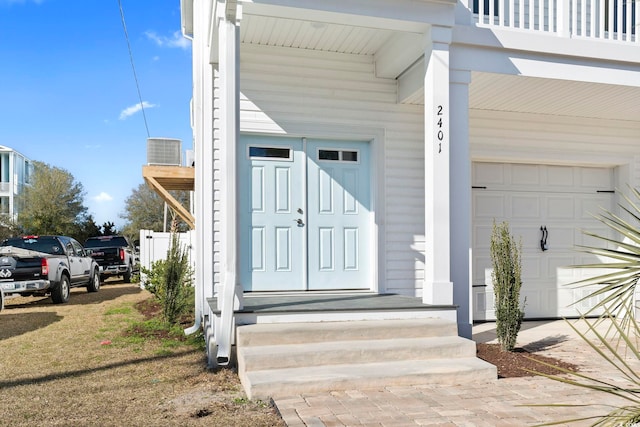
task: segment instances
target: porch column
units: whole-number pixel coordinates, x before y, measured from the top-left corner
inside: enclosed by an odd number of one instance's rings
[[[458,306],[457,317],[459,335],[468,338],[472,337],[471,268],[470,263],[472,214],[471,191],[471,163],[469,151],[469,94],[470,72],[465,70],[450,70],[450,101],[451,106],[450,123],[450,141],[451,145],[450,160],[450,176],[451,204],[450,220],[451,230],[451,278],[453,282],[453,303]]]
[[[212,107],[213,98],[212,79],[212,67],[208,65],[207,33],[208,23],[206,15],[194,16],[193,27],[193,44],[192,48],[193,56],[193,84],[194,88],[192,106],[195,164],[194,179],[195,252],[196,256],[195,268],[196,298],[196,316],[200,317],[209,310],[206,298],[213,296],[213,219],[211,214],[213,203],[213,164]],[[203,7],[199,4],[207,4],[211,0],[194,0],[198,10]]]
[[[449,62],[449,46],[451,34],[451,29],[431,28],[431,42],[424,53],[426,66],[424,87],[425,95],[425,236],[425,273],[422,301],[427,304],[439,304],[448,305],[453,304],[453,287],[450,277],[450,175],[449,171],[450,147]]]
[[[221,322],[218,335],[216,339],[218,347],[217,356],[217,364],[225,365],[230,361],[234,313],[234,300],[236,288],[237,248],[237,221],[236,202],[237,198],[236,181],[236,150],[239,134],[239,22],[241,15],[241,7],[234,0],[222,3],[218,2],[217,16],[220,20],[218,25],[220,101],[220,112],[221,174],[223,179],[221,215],[222,228],[221,235],[223,244],[221,258],[221,288],[219,292],[219,307],[221,311]]]

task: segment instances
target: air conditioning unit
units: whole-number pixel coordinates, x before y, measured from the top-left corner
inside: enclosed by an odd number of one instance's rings
[[[181,140],[177,139],[161,138],[147,138],[147,165],[167,165],[182,166],[182,159],[181,155],[182,151],[181,146]]]

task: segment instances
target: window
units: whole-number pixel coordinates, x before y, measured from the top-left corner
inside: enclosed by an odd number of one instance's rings
[[[288,148],[268,147],[258,146],[249,146],[249,158],[274,159],[279,159],[292,160],[292,150]]]
[[[318,160],[327,161],[355,162],[358,162],[358,151],[350,150],[336,150],[318,149]]]

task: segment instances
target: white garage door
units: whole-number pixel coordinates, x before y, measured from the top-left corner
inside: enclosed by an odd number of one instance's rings
[[[586,270],[566,268],[568,266],[596,262],[595,257],[576,251],[576,245],[603,244],[581,233],[584,229],[608,236],[609,230],[591,216],[600,212],[600,208],[613,209],[614,169],[602,168],[492,163],[477,163],[473,164],[473,292],[474,320],[490,320],[495,319],[491,278],[491,264],[489,248],[493,222],[507,221],[514,236],[522,239],[522,286],[521,297],[526,299],[525,318],[545,318],[572,317],[583,313],[594,304],[593,299],[577,305],[571,304],[590,293],[590,289],[575,289],[565,285],[586,277]],[[544,251],[540,243],[546,233],[546,246]]]

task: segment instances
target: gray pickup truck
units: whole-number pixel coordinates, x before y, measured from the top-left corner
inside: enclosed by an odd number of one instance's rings
[[[109,236],[102,236],[90,237],[85,241],[84,246],[100,267],[100,273],[103,279],[109,276],[121,276],[125,282],[130,282],[132,273],[138,270],[139,264],[136,250],[125,236],[111,235]]]
[[[28,296],[33,295],[50,295],[54,303],[68,303],[71,287],[85,286],[89,292],[97,292],[100,287],[99,266],[86,252],[82,245],[74,239],[66,236],[24,236],[4,240],[0,246],[0,310],[4,302],[5,296],[18,295]]]

